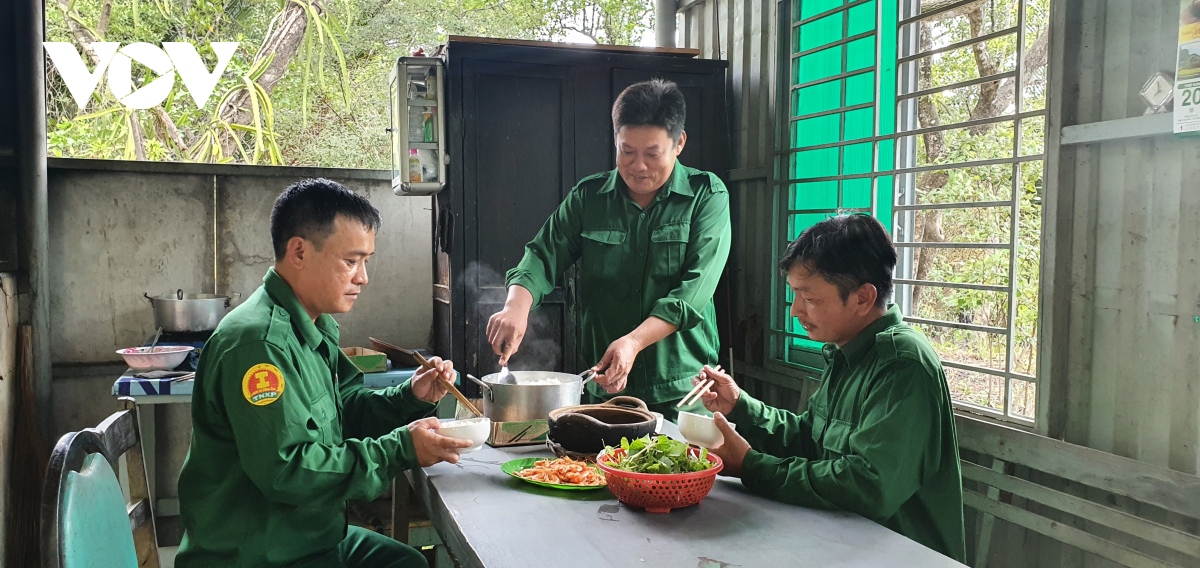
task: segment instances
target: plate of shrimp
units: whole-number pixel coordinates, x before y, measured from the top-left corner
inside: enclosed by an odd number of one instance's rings
[[[605,476],[595,465],[579,460],[564,457],[562,458],[527,458],[515,459],[502,464],[501,468],[503,472],[515,478],[537,485],[559,489],[582,490],[603,488],[607,486]]]

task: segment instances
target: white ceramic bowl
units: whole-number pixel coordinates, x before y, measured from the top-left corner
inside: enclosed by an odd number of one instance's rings
[[[711,416],[706,416],[688,412],[680,411],[677,418],[677,424],[681,434],[688,442],[697,446],[710,449],[721,444],[724,438]],[[736,425],[731,423],[731,427],[736,429]]]
[[[115,352],[122,356],[129,367],[136,371],[163,370],[172,370],[179,366],[195,348],[191,346],[154,346],[153,351],[148,347],[137,347],[122,349]]]
[[[473,445],[467,448],[456,449],[457,453],[463,454],[480,449],[489,437],[491,428],[491,419],[484,417],[476,417],[463,419],[442,419],[438,431],[441,435],[453,438],[469,440]]]

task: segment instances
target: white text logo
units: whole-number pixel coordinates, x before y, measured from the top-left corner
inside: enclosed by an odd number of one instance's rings
[[[122,47],[116,42],[96,42],[89,45],[98,60],[94,70],[88,70],[81,55],[70,42],[44,42],[43,45],[79,108],[83,109],[99,84],[100,79],[107,69],[109,92],[127,107],[135,109],[150,109],[162,103],[171,94],[176,73],[199,109],[204,107],[237,48],[239,42],[214,42],[209,45],[217,57],[217,64],[210,73],[195,47],[186,42],[166,42],[160,47],[147,43],[133,43]],[[133,60],[156,72],[160,76],[134,91],[131,68]]]

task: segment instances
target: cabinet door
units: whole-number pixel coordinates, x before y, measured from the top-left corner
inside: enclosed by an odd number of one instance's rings
[[[488,318],[501,309],[506,296],[504,273],[520,261],[526,243],[531,240],[569,192],[575,181],[573,85],[568,67],[469,59],[462,61],[462,112],[464,207],[464,270],[460,277],[465,286],[466,350],[464,367],[480,376],[498,370],[497,359],[485,337]],[[575,319],[564,284],[566,278],[560,278],[559,285],[530,316],[530,324],[519,354],[513,360],[513,369],[580,371],[576,368]]]

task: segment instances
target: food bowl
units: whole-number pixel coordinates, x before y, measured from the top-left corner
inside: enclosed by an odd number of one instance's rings
[[[723,436],[717,427],[712,416],[706,416],[684,411],[679,411],[677,420],[679,431],[686,441],[697,446],[710,449],[719,445],[723,442]],[[731,427],[736,429],[736,424],[729,423]]]
[[[442,419],[438,431],[441,435],[453,438],[469,440],[473,445],[467,448],[456,448],[455,451],[460,455],[480,449],[489,437],[491,429],[491,420],[484,416],[464,419]]]
[[[674,474],[660,474],[636,473],[617,469],[611,466],[612,460],[624,455],[625,450],[616,448],[611,457],[606,451],[598,455],[596,464],[604,472],[608,487],[621,503],[637,507],[642,507],[649,513],[667,513],[674,509],[691,506],[700,503],[712,489],[717,475],[723,468],[723,462],[716,454],[709,453],[706,458],[714,465],[709,469],[697,472]],[[698,456],[700,451],[695,448],[689,448],[691,455]]]
[[[191,346],[157,346],[153,347],[136,347],[117,350],[116,353],[121,355],[132,370],[139,371],[162,370],[172,370],[179,366],[187,357],[190,352],[195,348]]]

